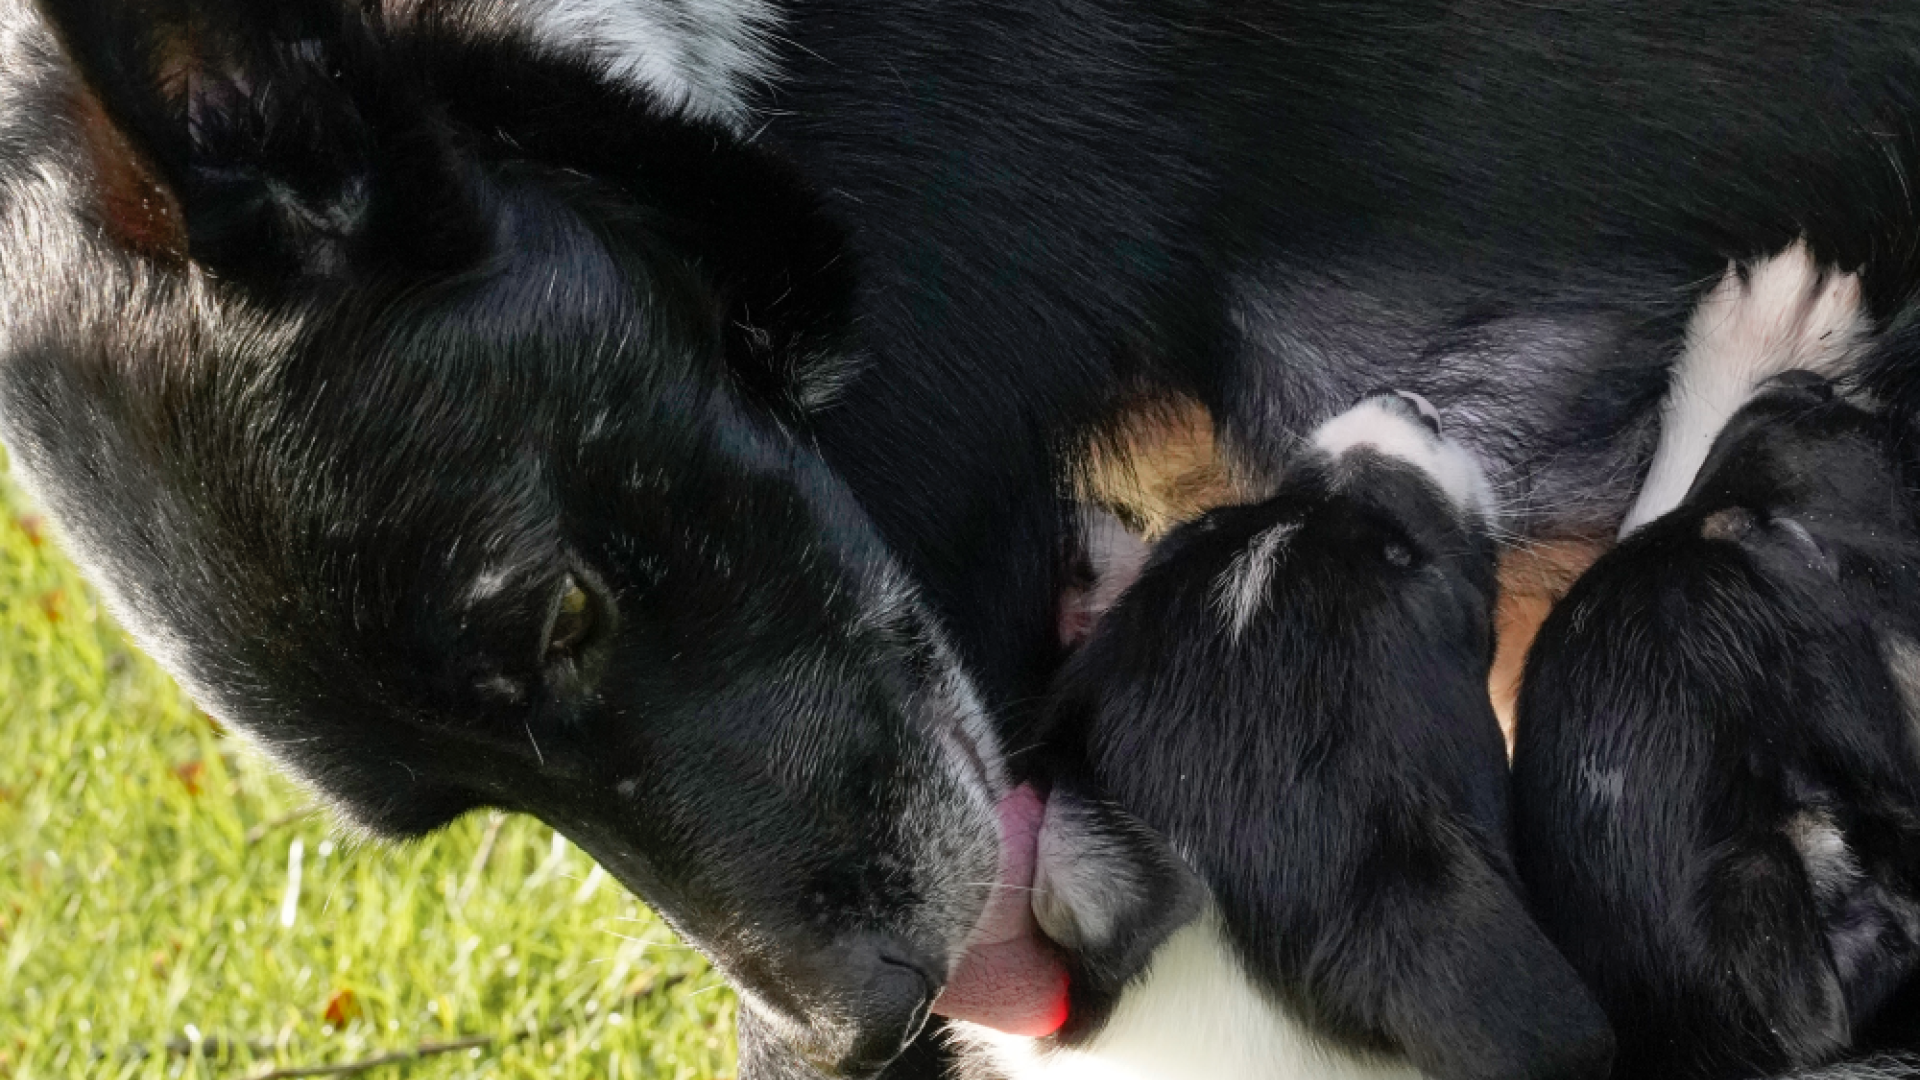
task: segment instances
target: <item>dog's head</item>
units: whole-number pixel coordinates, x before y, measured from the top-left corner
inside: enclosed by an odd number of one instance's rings
[[[1374,393],[1320,427],[1287,465],[1276,490],[1261,503],[1217,510],[1174,532],[1154,550],[1139,582],[1122,602],[1121,620],[1163,620],[1188,632],[1171,634],[1173,647],[1194,650],[1212,666],[1235,662],[1235,652],[1220,648],[1222,639],[1241,651],[1281,657],[1310,655],[1314,650],[1286,648],[1281,636],[1338,631],[1343,638],[1375,642],[1380,653],[1418,653],[1435,646],[1459,647],[1463,654],[1449,666],[1468,671],[1490,641],[1490,607],[1495,590],[1491,492],[1480,466],[1466,449],[1441,433],[1439,416],[1426,400],[1410,393]],[[1148,649],[1158,644],[1146,635],[1123,633],[1114,632]]]
[[[134,635],[214,713],[324,792],[352,821],[382,836],[415,836],[483,804],[536,814],[583,846],[720,964],[768,1030],[816,1068],[840,1076],[876,1071],[917,1032],[982,911],[999,852],[996,806],[1008,789],[986,720],[956,659],[860,507],[798,432],[855,369],[846,251],[786,168],[720,132],[666,119],[575,69],[513,48],[376,27],[331,2],[46,2],[67,59],[41,40],[41,75],[10,102],[0,215],[0,304],[9,312],[0,364],[0,410],[16,465]]]

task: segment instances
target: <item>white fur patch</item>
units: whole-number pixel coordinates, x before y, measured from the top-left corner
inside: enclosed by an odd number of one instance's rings
[[[1881,636],[1882,654],[1895,690],[1903,705],[1913,739],[1911,745],[1920,749],[1920,644],[1903,634],[1888,632]]]
[[[1259,609],[1264,599],[1274,571],[1283,555],[1285,543],[1300,529],[1298,523],[1282,523],[1258,533],[1244,550],[1237,554],[1215,582],[1214,599],[1216,608],[1228,625],[1231,636],[1237,640]]]
[[[1145,974],[1128,987],[1108,1024],[1081,1049],[1051,1049],[1039,1042],[963,1025],[956,1038],[980,1050],[1011,1080],[1420,1080],[1422,1074],[1402,1061],[1366,1058],[1325,1042],[1295,1020],[1249,979],[1224,939],[1217,913],[1210,911],[1163,943]]]
[[[1095,580],[1085,602],[1096,617],[1110,608],[1138,577],[1151,553],[1151,547],[1112,514],[1095,508],[1087,508],[1082,510],[1083,540]]]
[[[469,607],[492,599],[502,593],[515,574],[517,568],[509,566],[500,566],[496,565],[488,568],[477,575],[463,597],[464,605]]]
[[[1131,531],[1114,515],[1096,507],[1082,506],[1080,510],[1080,540],[1092,578],[1091,584],[1071,586],[1063,592],[1058,614],[1058,633],[1062,644],[1070,647],[1086,640],[1106,614],[1138,577],[1151,553],[1150,546]]]
[[[522,22],[540,43],[563,52],[587,56],[600,65],[608,78],[646,90],[667,110],[694,119],[716,121],[742,131],[750,118],[748,85],[771,80],[776,72],[770,43],[780,22],[778,8],[768,0],[515,0]]]
[[[1858,865],[1831,814],[1821,809],[1808,809],[1800,812],[1788,821],[1785,827],[1786,836],[1802,860],[1815,896],[1825,902],[1835,902],[1859,877]]]
[[[1460,511],[1490,516],[1494,505],[1490,486],[1476,458],[1463,447],[1434,433],[1381,398],[1370,398],[1321,425],[1312,437],[1313,446],[1337,460],[1352,450],[1367,448],[1424,470]]]
[[[1049,939],[1071,952],[1109,944],[1114,930],[1113,913],[1127,897],[1127,881],[1118,880],[1101,861],[1084,857],[1080,849],[1085,839],[1063,825],[1057,803],[1051,806],[1038,837],[1032,906],[1037,924]]]
[[[1856,356],[1871,329],[1862,308],[1859,278],[1851,274],[1822,274],[1804,243],[1798,243],[1753,268],[1745,282],[1732,269],[1697,307],[1687,328],[1685,349],[1675,366],[1661,416],[1661,433],[1654,461],[1637,501],[1620,529],[1623,537],[1679,506],[1722,428],[1766,380],[1789,371],[1801,370],[1836,375]]]

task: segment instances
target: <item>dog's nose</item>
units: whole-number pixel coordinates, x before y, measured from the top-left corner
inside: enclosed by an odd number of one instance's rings
[[[851,1077],[877,1072],[893,1060],[918,1036],[926,1023],[933,997],[934,981],[929,972],[931,965],[909,942],[885,935],[867,934],[845,940],[838,945],[843,1014],[851,1037],[840,1072]]]

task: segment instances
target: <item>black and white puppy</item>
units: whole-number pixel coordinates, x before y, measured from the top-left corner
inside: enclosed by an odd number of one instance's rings
[[[1041,836],[1035,907],[1042,927],[1075,954],[1074,1015],[1058,1038],[1028,1041],[984,1033],[972,1039],[1005,1075],[1022,1078],[1406,1078],[1605,1077],[1612,1055],[1606,1020],[1521,904],[1507,848],[1507,780],[1503,744],[1486,692],[1496,571],[1489,488],[1475,459],[1439,433],[1437,415],[1421,398],[1374,395],[1319,428],[1266,502],[1216,511],[1170,535],[1064,673],[1057,718],[1086,749],[1089,774],[1056,787]]]
[[[1920,511],[1920,459],[1910,423],[1838,398],[1826,378],[1800,371],[1771,383],[1719,432],[1699,477],[1678,507],[1639,530],[1589,571],[1545,624],[1530,657],[1519,705],[1515,814],[1519,862],[1543,925],[1597,992],[1620,1037],[1619,1077],[1721,1078],[1816,1065],[1843,1056],[1920,966]]]

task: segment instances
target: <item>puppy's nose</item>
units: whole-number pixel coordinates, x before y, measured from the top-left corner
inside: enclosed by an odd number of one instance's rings
[[[839,968],[836,979],[841,997],[841,1014],[849,1028],[850,1039],[839,1072],[846,1076],[861,1076],[880,1071],[918,1037],[926,1022],[934,994],[929,962],[908,942],[882,934],[863,934],[838,942],[832,966]]]

